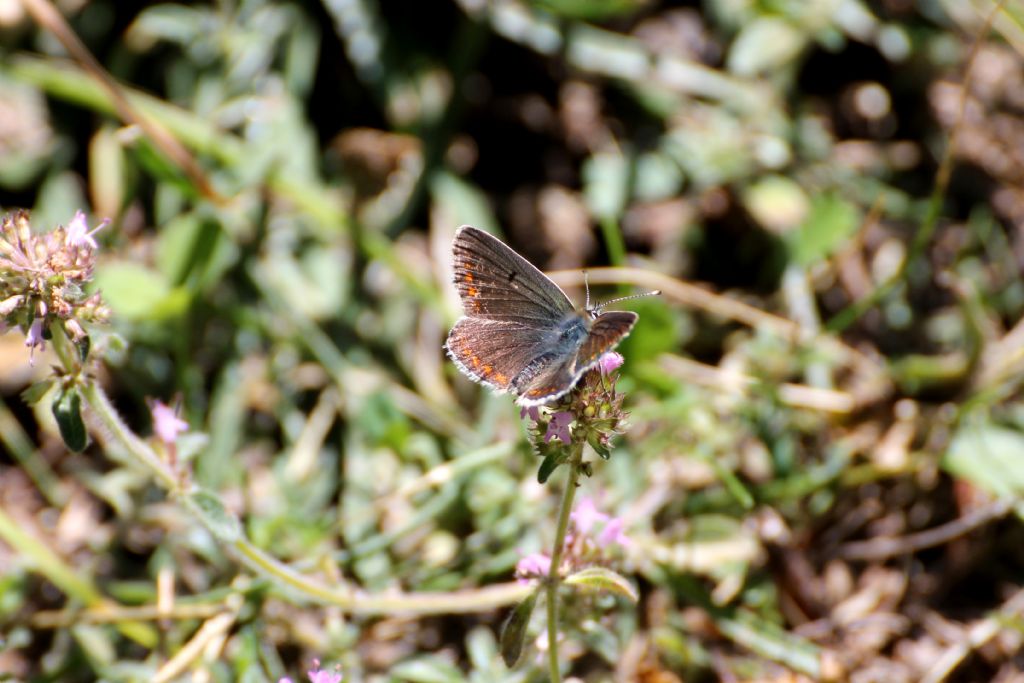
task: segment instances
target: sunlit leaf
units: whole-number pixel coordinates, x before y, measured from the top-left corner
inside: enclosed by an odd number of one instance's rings
[[[978,423],[967,421],[957,431],[942,460],[942,467],[953,475],[964,479],[996,496],[1017,497],[1024,495],[1024,434],[1019,431],[985,422]]]
[[[639,595],[634,585],[625,577],[607,568],[594,566],[586,568],[570,575],[564,580],[567,585],[575,586],[614,593],[635,602],[639,601]]]

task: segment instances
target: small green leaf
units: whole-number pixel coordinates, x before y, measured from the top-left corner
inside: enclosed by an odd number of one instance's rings
[[[551,475],[565,460],[565,456],[561,448],[546,455],[538,471],[538,479],[539,483],[544,484]]]
[[[187,307],[188,301],[187,293],[183,290],[174,290],[164,276],[157,271],[142,265],[126,261],[109,263],[96,274],[97,287],[103,292],[104,298],[118,316],[131,320],[156,320],[165,319],[179,315]]]
[[[500,646],[502,658],[507,667],[512,668],[520,660],[525,644],[530,620],[540,591],[536,591],[516,606],[503,626],[500,638]]]
[[[73,387],[62,390],[51,406],[62,437],[65,443],[70,450],[77,452],[84,450],[88,441],[87,432],[81,414],[81,400],[77,388]]]
[[[24,402],[30,405],[34,405],[43,398],[46,393],[50,390],[54,383],[52,379],[35,382],[21,393],[21,397]]]
[[[726,60],[727,71],[738,76],[748,77],[775,72],[790,66],[807,46],[808,38],[799,28],[786,19],[773,16],[764,16],[746,24],[733,41]]]
[[[114,333],[110,333],[105,336],[98,348],[101,350],[103,359],[106,363],[115,367],[122,365],[125,361],[127,355],[128,347],[127,341],[121,335]]]
[[[942,467],[955,476],[964,479],[996,496],[1019,497],[1024,494],[1024,434],[1019,431],[985,422],[981,423],[966,421],[959,428],[942,460]]]
[[[611,452],[608,446],[601,443],[599,435],[593,432],[588,438],[588,442],[591,447],[602,459],[607,460],[610,458]]]
[[[588,567],[569,576],[565,580],[566,584],[615,593],[629,599],[633,602],[638,602],[639,596],[636,589],[630,581],[623,576],[613,571],[603,567]]]
[[[821,680],[821,649],[812,642],[752,612],[740,610],[731,610],[715,617],[715,625],[727,638],[761,656],[778,662],[815,680]]]
[[[412,683],[457,683],[466,680],[461,671],[454,665],[438,656],[424,657],[404,662],[391,669],[391,675],[402,681],[408,681]]]
[[[207,528],[220,540],[227,543],[231,543],[239,539],[241,535],[239,520],[225,508],[219,499],[213,494],[204,490],[199,490],[188,495],[186,500],[192,510],[196,513]]]
[[[860,215],[858,209],[851,203],[834,194],[826,194],[813,197],[809,215],[798,231],[787,233],[790,252],[794,261],[801,265],[809,265],[832,254],[851,236],[855,233],[860,223]]]
[[[622,214],[627,200],[626,194],[629,182],[630,167],[622,155],[611,153],[598,153],[584,161],[582,168],[584,188],[584,198],[592,214],[598,217],[616,217]]]
[[[571,19],[594,21],[608,20],[617,17],[626,16],[636,13],[648,4],[647,0],[533,0],[536,6],[560,17]]]

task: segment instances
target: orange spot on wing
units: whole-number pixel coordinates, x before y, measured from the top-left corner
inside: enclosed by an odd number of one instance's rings
[[[471,362],[472,364],[475,368],[480,366],[480,361],[478,357],[476,356],[472,356],[471,358]]]
[[[508,382],[508,377],[502,373],[499,372],[495,374],[495,379],[499,384],[504,384]]]
[[[472,273],[468,272],[466,272],[463,277],[464,281],[469,282],[473,282],[474,280]],[[465,264],[468,266],[466,267],[471,267],[470,264]]]
[[[485,375],[489,375],[492,373],[493,369],[494,368],[490,365],[486,364],[482,366],[482,373]]]
[[[468,292],[469,296],[474,297],[478,296],[479,292],[477,288],[473,287],[469,287],[467,291]]]

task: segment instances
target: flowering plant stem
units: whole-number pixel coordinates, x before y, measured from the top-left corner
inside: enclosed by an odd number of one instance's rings
[[[573,443],[573,451],[568,460],[569,472],[560,507],[547,584],[547,612],[549,668],[551,683],[561,683],[560,667],[557,644],[558,632],[558,593],[561,581],[560,568],[565,539],[575,494],[582,468],[583,443]]]
[[[229,543],[245,565],[274,581],[277,585],[287,587],[303,598],[321,603],[334,605],[354,614],[372,615],[402,613],[429,614],[474,613],[519,602],[529,594],[531,588],[514,582],[473,590],[376,596],[359,594],[344,585],[335,588],[305,576],[252,544],[243,534]],[[85,374],[75,348],[59,324],[51,323],[52,343],[65,375],[75,378],[83,400],[95,417],[96,424],[110,440],[120,445],[128,456],[145,467],[172,497],[189,501],[189,494],[199,489],[185,477],[180,476],[147,442],[136,435],[123,421],[101,386]],[[3,523],[4,519],[0,515],[0,536],[8,540]],[[195,510],[188,504],[185,509]],[[54,583],[63,585],[57,578]]]

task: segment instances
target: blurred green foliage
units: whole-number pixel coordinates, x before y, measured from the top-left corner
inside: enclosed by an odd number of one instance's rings
[[[507,612],[486,607],[471,615],[347,615],[288,594],[225,550],[225,540],[244,532],[260,549],[330,583],[368,592],[469,591],[510,580],[518,558],[550,544],[558,495],[540,485],[513,402],[468,384],[444,358],[440,344],[460,311],[450,280],[450,237],[462,222],[493,230],[543,269],[631,265],[622,288],[664,289],[662,298],[629,302],[641,320],[621,349],[631,428],[582,489],[625,521],[633,544],[615,568],[639,585],[640,603],[583,593],[565,616],[565,672],[587,681],[780,680],[790,673],[811,680],[1006,680],[1020,675],[1021,499],[1024,260],[1020,96],[1024,67],[1020,3],[715,0],[682,4],[630,0],[237,2],[132,5],[98,0],[58,5],[134,110],[185,148],[211,191],[134,121],[127,121],[92,67],[69,58],[51,30],[15,8],[0,18],[0,205],[32,207],[36,229],[67,223],[77,208],[107,218],[95,283],[115,312],[111,328],[90,331],[107,364],[96,370],[130,426],[149,434],[148,396],[178,401],[194,433],[178,455],[216,496],[170,502],[101,435],[80,455],[66,451],[59,432],[85,445],[67,399],[63,416],[24,407],[17,394],[49,372],[49,362],[28,366],[18,334],[0,336],[0,569],[0,671],[14,680],[149,680],[222,612],[233,620],[188,666],[214,680],[274,681],[306,671],[315,656],[353,681],[544,681],[536,609],[517,669],[502,665],[496,636]],[[171,581],[173,616],[147,619],[126,608],[155,605]],[[968,640],[977,623],[995,625],[984,644]],[[119,614],[75,610],[101,602]]]

